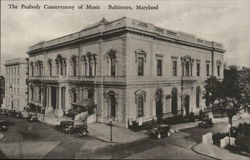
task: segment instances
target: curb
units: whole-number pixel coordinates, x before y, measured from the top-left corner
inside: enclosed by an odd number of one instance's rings
[[[0,140],[4,138],[4,135],[0,133]]]
[[[208,155],[204,154],[199,152],[194,149],[196,146],[200,144],[201,143],[197,143],[191,147],[191,150],[196,153],[200,155],[201,155],[211,158],[218,160],[222,160],[221,159]]]

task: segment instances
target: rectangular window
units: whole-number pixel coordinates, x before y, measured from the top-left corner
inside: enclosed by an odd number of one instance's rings
[[[138,59],[138,74],[139,76],[143,76],[144,74],[144,58],[140,57]]]
[[[137,105],[138,109],[138,117],[140,117],[144,115],[143,111],[144,105],[143,97],[138,97],[138,107]]]
[[[157,76],[162,76],[162,61],[163,60],[159,59],[157,61]]]
[[[220,65],[217,65],[217,74],[219,78],[220,75]]]
[[[197,63],[197,76],[200,76],[200,63]]]
[[[210,68],[209,70],[209,64],[206,64],[206,68],[207,76],[211,75],[210,74],[209,72]]]
[[[116,58],[112,57],[113,58],[110,58],[111,63],[110,61],[110,68],[111,66],[110,70],[111,74],[110,72],[111,76],[115,76],[116,74]]]
[[[177,76],[177,61],[173,61],[173,76]]]

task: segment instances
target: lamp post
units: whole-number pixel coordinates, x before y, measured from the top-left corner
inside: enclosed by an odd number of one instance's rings
[[[111,118],[110,121],[109,126],[110,124],[110,140],[112,143],[112,130],[113,122],[113,118]]]

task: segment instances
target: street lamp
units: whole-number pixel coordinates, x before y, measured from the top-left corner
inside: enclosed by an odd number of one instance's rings
[[[110,124],[110,140],[112,143],[112,130],[113,122],[113,118],[111,118],[110,121],[109,126]]]

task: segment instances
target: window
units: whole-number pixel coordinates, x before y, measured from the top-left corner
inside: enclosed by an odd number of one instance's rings
[[[111,117],[116,117],[116,99],[114,94],[111,94],[110,97],[110,106],[111,112],[110,110]]]
[[[196,90],[196,107],[199,108],[200,106],[200,87],[197,87]]]
[[[144,58],[143,57],[139,57],[138,60],[138,75],[140,76],[144,75]]]
[[[31,87],[31,101],[33,101],[34,97],[34,90],[32,86]]]
[[[189,62],[186,62],[185,65],[185,69],[186,73],[185,71],[186,74],[184,75],[189,76],[189,71],[190,73],[189,69],[190,65],[189,67]]]
[[[208,77],[210,75],[209,71],[210,69],[209,68],[209,64],[207,62],[206,67],[206,73]]]
[[[32,62],[31,64],[31,75],[33,78],[34,74],[34,66]]]
[[[221,69],[220,65],[217,65],[217,72],[218,78],[220,75],[220,67]]]
[[[76,76],[77,74],[77,62],[76,57],[72,57],[72,68],[73,76]]]
[[[138,117],[140,117],[144,115],[144,102],[143,97],[138,97],[138,101],[137,104],[138,102],[137,107],[138,111],[137,109],[138,115]]]
[[[93,72],[92,73],[93,68],[92,70],[92,64],[90,60],[89,65],[89,76],[90,76],[94,75],[92,74]]]
[[[178,95],[177,90],[175,87],[172,91],[171,108],[173,114],[176,115],[178,112]]]
[[[75,90],[73,88],[72,93],[72,103],[76,103],[77,101],[77,95]]]
[[[173,61],[173,76],[177,76],[177,61]]]
[[[52,76],[52,60],[49,60],[48,63],[49,72],[49,76]]]
[[[197,76],[200,76],[200,64],[201,63],[197,62]]]
[[[110,74],[111,76],[115,76],[116,74],[116,57],[110,57]]]
[[[157,76],[162,76],[162,60],[161,59],[157,59]]]
[[[137,116],[139,117],[144,116],[144,105],[146,98],[146,92],[145,92],[141,90],[137,90],[135,93],[135,101],[137,108]]]

